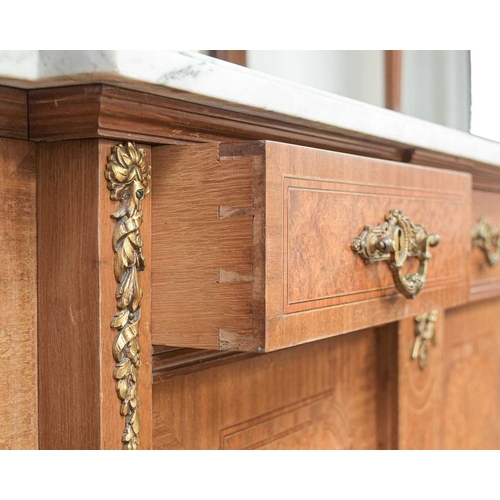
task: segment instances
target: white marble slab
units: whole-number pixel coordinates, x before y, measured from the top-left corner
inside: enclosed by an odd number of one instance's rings
[[[189,51],[0,51],[0,84],[23,88],[37,88],[86,83],[106,83],[173,97],[192,102],[201,102],[226,109],[238,110],[250,115],[279,117],[290,122],[309,125],[322,130],[334,129],[364,136],[377,137],[407,146],[428,149],[500,166],[500,143],[491,141],[435,124],[277,78]]]

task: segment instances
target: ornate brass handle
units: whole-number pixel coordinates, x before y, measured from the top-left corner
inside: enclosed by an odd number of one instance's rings
[[[439,242],[439,236],[435,234],[427,234],[422,225],[415,226],[401,210],[395,209],[387,214],[384,222],[376,226],[367,225],[359,237],[355,238],[351,244],[351,248],[363,258],[366,264],[382,261],[387,261],[391,270],[396,289],[407,298],[415,298],[424,286],[426,280],[428,261],[431,257],[429,247],[435,247]],[[416,257],[420,262],[417,273],[403,274],[402,269],[404,264],[408,257]]]
[[[500,259],[500,231],[487,217],[483,216],[478,223],[474,225],[471,232],[472,240],[472,246],[481,248],[485,253],[490,266],[497,264]]]

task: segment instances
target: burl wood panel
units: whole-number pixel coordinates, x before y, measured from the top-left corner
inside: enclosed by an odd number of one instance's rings
[[[249,359],[172,379],[153,385],[154,448],[159,449],[376,449],[387,437],[378,435],[378,398],[387,396],[379,384],[377,373],[377,332],[372,329],[255,357]]]
[[[153,255],[155,266],[153,281],[153,315],[160,326],[153,333],[153,343],[158,344],[200,348],[254,351],[269,351],[389,322],[430,309],[464,303],[468,296],[468,267],[463,265],[469,258],[470,246],[469,217],[471,176],[272,142],[236,144],[154,147],[154,159],[157,166],[153,202]],[[400,208],[416,224],[425,224],[427,231],[439,233],[441,244],[433,249],[425,288],[414,301],[397,294],[387,262],[368,265],[350,249],[350,242],[360,234],[366,224],[379,225],[389,210]],[[417,267],[417,259],[408,259],[407,272]]]
[[[40,449],[121,449],[124,424],[113,376],[115,365],[111,347],[117,332],[109,326],[116,311],[116,283],[113,272],[114,254],[111,241],[115,222],[110,215],[117,209],[118,203],[111,201],[104,174],[108,157],[115,142],[92,140],[82,140],[38,144],[38,244],[39,266],[38,270],[39,292],[39,399]],[[141,424],[141,448],[151,448],[151,395],[150,302],[150,196],[143,203],[144,218],[141,232],[144,242],[143,248],[149,266],[138,276],[143,290],[140,345],[142,365],[139,371],[139,395],[142,403],[139,409]],[[147,156],[150,161],[150,150],[146,149]]]
[[[500,324],[498,319],[500,314],[500,298],[490,299],[447,311],[445,318],[443,356],[442,427],[442,448],[447,449],[500,449]]]
[[[435,325],[436,346],[431,342],[428,346],[428,359],[427,364],[423,370],[419,367],[418,359],[411,358],[416,336],[416,325],[414,317],[408,318],[398,323],[398,365],[397,369],[398,387],[398,449],[441,449],[442,441],[442,361],[444,349],[445,323],[443,311],[438,311],[438,319]]]
[[[471,250],[471,299],[481,299],[495,296],[500,294],[500,262],[493,266],[489,266],[485,252],[481,249],[476,247]],[[472,196],[471,228],[479,221],[482,216],[485,216],[500,229],[500,193],[484,191],[474,190]]]
[[[391,208],[400,208],[416,223],[424,223],[428,231],[439,233],[441,240],[440,245],[431,251],[432,261],[428,271],[425,289],[463,282],[467,276],[459,258],[467,254],[464,246],[464,228],[466,214],[460,205],[466,197],[463,191],[457,197],[431,190],[418,192],[401,184],[396,193],[393,186],[381,187],[359,181],[353,186],[340,182],[316,181],[284,177],[284,204],[283,227],[286,243],[284,259],[284,312],[308,310],[395,294],[393,278],[385,263],[367,265],[349,248],[354,235],[353,228],[359,228],[359,234],[363,228],[359,221],[364,221],[368,224],[379,225]],[[408,259],[406,272],[416,272],[419,262]],[[455,218],[448,217],[451,210],[457,214]],[[428,184],[432,185],[432,175]]]
[[[0,213],[0,246],[2,250],[2,269],[0,273],[0,303],[2,307],[0,327],[0,413],[2,420],[0,428],[0,449],[37,449],[37,380],[36,317],[37,311],[36,292],[36,180],[35,146],[31,143],[17,140],[0,139],[0,198],[2,202]]]

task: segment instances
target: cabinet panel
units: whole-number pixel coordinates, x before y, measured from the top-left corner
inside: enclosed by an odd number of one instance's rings
[[[483,301],[447,311],[445,319],[443,358],[442,445],[444,449],[498,449],[500,445],[500,360],[499,356],[500,338],[500,324],[498,320],[500,313],[500,299]]]
[[[388,437],[386,403],[391,397],[386,389],[389,380],[381,371],[383,337],[374,328],[271,353],[253,356],[249,359],[170,379],[153,386],[154,447],[158,449],[343,449],[370,449],[395,446]]]
[[[426,344],[426,360],[425,367],[421,368],[418,357],[414,360],[412,356],[418,331],[415,317],[409,318],[400,322],[398,326],[398,367],[397,371],[398,383],[398,439],[399,449],[440,449],[442,445],[442,380],[443,374],[442,363],[444,346],[445,326],[444,311],[437,311],[437,319],[434,325],[434,339]]]
[[[3,255],[3,264],[0,276],[0,303],[2,307],[2,316],[0,322],[0,412],[2,416],[2,424],[0,428],[0,449],[37,449],[37,357],[36,318],[37,314],[36,291],[36,180],[35,145],[26,141],[0,139],[0,198],[2,202],[2,208],[0,212],[0,239]]]

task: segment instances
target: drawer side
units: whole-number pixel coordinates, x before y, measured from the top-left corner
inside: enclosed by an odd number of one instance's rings
[[[262,144],[250,143],[257,145],[254,149],[246,147],[242,150],[227,147],[219,153],[219,144],[209,144],[190,146],[165,146],[153,148],[153,182],[152,194],[153,216],[152,264],[153,344],[208,349],[258,351],[263,349],[264,319],[263,274],[264,257],[263,208],[263,171]]]

